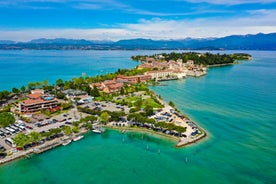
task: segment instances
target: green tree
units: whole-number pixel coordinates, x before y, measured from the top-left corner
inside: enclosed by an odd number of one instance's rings
[[[28,90],[30,90],[34,89],[34,88],[36,84],[32,82],[29,82],[28,85]]]
[[[16,88],[12,88],[12,92],[17,94],[18,92],[19,94],[20,90]]]
[[[71,127],[69,126],[64,126],[63,129],[64,134],[69,135],[72,133]]]
[[[0,114],[0,127],[5,127],[9,125],[14,123],[15,122],[15,118],[14,117],[11,113],[7,112],[3,112],[1,113]]]
[[[56,79],[56,86],[63,87],[64,85],[64,83],[62,79],[58,79],[57,81]]]
[[[13,139],[14,143],[18,146],[16,147],[22,147],[29,143],[30,143],[30,141],[29,137],[22,132],[20,132],[20,133],[16,135]]]
[[[7,96],[11,93],[9,91],[5,90],[1,91],[0,92],[0,100],[5,99],[3,98],[9,97]]]
[[[81,77],[77,78],[73,78],[72,80],[75,87],[76,85],[77,89],[81,89],[79,88],[83,85],[81,84],[84,84],[84,79]]]
[[[149,116],[153,115],[153,107],[147,105],[144,109],[145,112],[147,116]]]
[[[71,108],[72,106],[72,102],[67,103],[63,102],[65,103],[61,103],[60,107],[64,110],[67,109]]]
[[[48,80],[43,80],[41,84],[43,85],[41,86],[48,86],[49,83]]]
[[[140,109],[142,107],[142,103],[143,101],[141,96],[140,96],[135,103],[135,106]]]
[[[139,76],[138,79],[138,83],[141,83],[141,80]]]
[[[34,132],[29,133],[28,135],[30,142],[35,142],[36,143],[40,141],[42,137],[42,135],[40,133],[36,132],[32,131]]]
[[[21,88],[21,92],[23,92],[23,94],[26,90],[26,87],[25,86],[21,86],[20,90]]]
[[[91,89],[91,93],[90,94],[95,97],[99,97],[100,95],[98,88],[94,85],[92,91]]]
[[[85,128],[88,130],[92,130],[93,128],[92,124],[91,123],[87,123],[86,125],[85,123]]]
[[[108,122],[109,118],[109,114],[106,112],[102,112],[99,118],[99,121],[105,124]]]
[[[65,94],[64,94],[60,92],[59,91],[56,95],[57,98],[60,99],[65,99],[66,98]]]
[[[169,105],[172,107],[175,107],[175,104],[171,101],[169,101]]]
[[[79,131],[79,127],[77,126],[73,126],[72,129],[73,134],[74,133],[78,133]]]
[[[61,128],[54,128],[50,130],[51,134],[54,135],[52,134],[57,134],[61,132],[62,131]]]
[[[124,89],[123,86],[120,90],[120,95],[124,95]]]

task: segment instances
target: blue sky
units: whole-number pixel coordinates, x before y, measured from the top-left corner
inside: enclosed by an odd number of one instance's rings
[[[137,38],[166,39],[179,39],[189,37],[197,38],[216,37],[221,37],[234,34],[253,34],[261,32],[266,33],[276,32],[276,0],[0,0],[0,39],[5,40],[26,41],[38,38],[57,38],[57,37],[94,40],[115,40]]]

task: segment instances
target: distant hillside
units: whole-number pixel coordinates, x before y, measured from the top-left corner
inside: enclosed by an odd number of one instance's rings
[[[112,49],[116,50],[120,49],[129,50],[141,49],[170,50],[180,49],[201,50],[217,50],[221,49],[232,50],[276,50],[276,33],[264,34],[260,33],[255,35],[233,35],[221,38],[211,38],[201,39],[189,38],[178,40],[157,40],[138,38],[136,39],[122,40],[114,42],[107,40],[89,40],[79,39],[81,40],[60,38],[52,39],[44,39],[46,38],[37,39],[27,42],[17,42],[6,40],[0,40],[0,49],[4,50],[21,49],[28,49],[45,50],[49,49],[66,50],[103,50]]]
[[[9,40],[0,40],[0,44],[15,44],[16,42]]]
[[[113,42],[111,41],[99,40],[95,40],[75,39],[69,39],[61,38],[51,39],[42,38],[38,39],[32,40],[29,42],[26,43],[33,44],[59,44],[69,45],[71,44],[76,45],[80,45],[97,44],[108,44]]]
[[[276,33],[266,34],[260,34],[262,33],[255,35],[234,35],[221,38],[213,39],[215,40],[205,41],[200,43],[201,47],[211,47],[211,46],[219,48],[223,48],[229,50],[276,50]],[[197,43],[192,45],[193,49],[198,47]]]

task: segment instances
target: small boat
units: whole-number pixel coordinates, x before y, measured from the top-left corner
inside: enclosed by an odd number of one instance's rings
[[[101,127],[98,129],[102,132],[105,132],[107,130],[103,127]]]
[[[96,133],[100,134],[104,132],[105,132],[105,128],[101,127],[97,128],[96,128],[92,130],[95,134]]]
[[[120,132],[123,134],[127,131],[125,129]]]
[[[95,130],[91,130],[95,133],[101,134],[102,132],[98,129],[93,129]]]
[[[65,146],[71,143],[71,140],[67,140],[63,142],[62,145]]]
[[[78,136],[73,139],[73,141],[77,141],[83,138],[85,136],[80,135],[82,136]]]

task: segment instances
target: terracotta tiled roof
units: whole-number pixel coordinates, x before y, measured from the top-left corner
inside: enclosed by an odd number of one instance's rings
[[[33,94],[28,94],[28,98],[35,99],[37,99],[41,97],[43,95],[39,93],[35,93]]]
[[[29,99],[22,102],[26,105],[30,105],[32,104],[41,103],[45,101],[41,99],[39,99],[35,100]]]
[[[147,74],[154,73],[158,73],[171,72],[175,72],[172,70],[153,70],[155,71],[151,71],[147,72]]]
[[[90,86],[92,89],[95,85],[97,87],[101,87],[101,83],[91,83]]]
[[[103,82],[105,85],[116,84],[116,81],[114,80],[107,80]]]
[[[114,84],[108,85],[108,88],[113,89],[117,89],[123,87],[123,83],[118,83]]]

